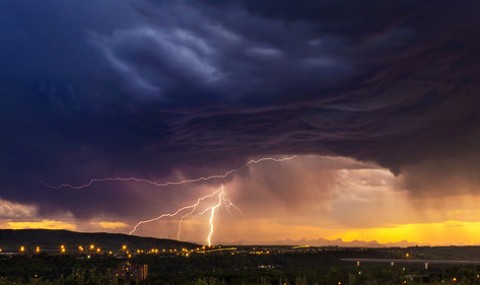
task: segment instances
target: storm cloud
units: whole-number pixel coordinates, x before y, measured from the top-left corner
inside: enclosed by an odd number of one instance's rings
[[[160,180],[225,172],[242,165],[250,158],[299,154],[342,156],[384,167],[402,178],[401,188],[416,193],[455,194],[456,187],[444,187],[460,179],[471,189],[478,185],[479,101],[480,44],[479,37],[478,0],[455,3],[448,1],[307,1],[294,4],[290,1],[132,1],[92,1],[5,1],[0,4],[0,189],[0,199],[36,206],[39,214],[46,216],[68,211],[81,218],[103,215],[122,216],[144,204],[149,192],[143,188],[116,184],[98,185],[86,192],[48,190],[38,181],[83,183],[92,177],[135,176]],[[291,197],[283,191],[296,191],[292,185],[291,190],[279,189],[278,196]],[[428,183],[439,176],[447,182],[439,184]],[[164,198],[175,200],[173,193],[167,191]],[[320,201],[327,193],[323,189],[318,189]],[[144,209],[159,207],[153,202]]]

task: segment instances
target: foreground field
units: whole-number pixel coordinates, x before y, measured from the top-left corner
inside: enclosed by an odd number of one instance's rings
[[[12,255],[2,255],[0,262],[0,284],[157,284],[323,284],[471,284],[480,284],[480,265],[459,263],[439,264],[432,263],[427,266],[421,262],[398,262],[425,259],[445,259],[449,256],[453,260],[459,260],[469,256],[478,261],[478,247],[454,247],[432,248],[427,247],[366,249],[358,248],[353,249],[332,247],[321,248],[313,247],[302,248],[294,247],[244,247],[233,250],[186,254],[139,254],[132,257],[117,257],[106,254],[88,257],[80,254],[65,255],[44,253],[27,255],[18,254]],[[148,265],[148,276],[145,280],[137,279],[126,280],[115,275],[118,266],[126,263]],[[383,262],[389,259],[398,261],[391,263]],[[378,259],[382,262],[364,262]],[[363,258],[361,262],[354,261]]]

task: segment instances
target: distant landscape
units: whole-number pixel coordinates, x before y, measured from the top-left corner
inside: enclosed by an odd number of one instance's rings
[[[293,240],[289,239],[285,240],[278,240],[272,244],[279,245],[301,245],[324,246],[333,246],[356,247],[402,247],[415,246],[416,243],[406,241],[406,240],[402,241],[385,243],[380,243],[374,240],[370,241],[355,240],[351,241],[345,241],[340,238],[333,240],[324,239],[320,238],[321,239],[308,239],[310,240],[305,239]]]
[[[101,250],[102,253],[106,252],[119,250],[124,245],[128,245],[133,248],[140,248],[144,249],[159,248],[169,249],[180,248],[194,248],[199,246],[195,244],[167,239],[163,239],[133,236],[123,234],[103,233],[85,233],[62,230],[27,229],[23,230],[0,230],[0,247],[3,252],[17,252],[22,245],[28,253],[34,253],[36,246],[40,247],[41,252],[58,253],[62,244],[69,254],[77,252],[79,246],[87,247],[93,245]]]
[[[215,246],[209,247],[171,240],[139,237],[120,234],[96,233],[81,233],[62,230],[0,230],[0,284],[264,284],[407,284],[480,284],[480,246],[418,247],[353,247],[292,245],[260,246]],[[144,279],[137,277],[126,278],[117,275],[122,266],[132,268],[148,268]]]

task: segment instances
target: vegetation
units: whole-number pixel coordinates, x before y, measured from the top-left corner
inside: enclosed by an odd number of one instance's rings
[[[257,285],[280,284],[298,285],[315,284],[323,285],[330,284],[370,285],[407,284],[480,284],[480,267],[472,265],[467,266],[435,265],[427,269],[419,265],[411,265],[406,267],[383,264],[363,265],[358,266],[354,263],[345,263],[338,260],[338,253],[312,254],[308,253],[263,255],[241,254],[234,255],[222,253],[188,256],[140,255],[131,259],[132,264],[149,264],[149,275],[146,281],[127,281],[117,279],[113,273],[116,267],[125,260],[107,256],[88,259],[77,256],[47,255],[19,256],[5,257],[0,261],[0,284],[43,284],[47,285],[114,284],[188,284],[196,285],[249,284]]]
[[[111,250],[115,251],[125,244],[131,249],[142,248],[148,249],[155,248],[163,248],[167,249],[176,248],[194,248],[199,246],[195,244],[166,239],[162,239],[141,237],[122,234],[102,233],[83,233],[64,230],[46,230],[40,229],[14,230],[0,229],[0,248],[4,251],[18,251],[20,245],[25,246],[26,251],[32,253],[38,245],[43,252],[59,252],[59,245],[64,245],[66,249],[67,253],[75,252],[80,245],[86,246],[92,244],[100,246],[105,251]]]

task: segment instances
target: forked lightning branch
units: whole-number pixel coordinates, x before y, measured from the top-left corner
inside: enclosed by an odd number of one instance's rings
[[[129,233],[130,235],[136,232],[140,226],[166,218],[173,217],[180,217],[178,224],[177,239],[180,240],[182,229],[182,223],[188,218],[195,218],[209,214],[208,223],[208,234],[205,240],[206,244],[212,246],[212,239],[215,229],[215,219],[220,209],[223,208],[230,212],[232,208],[241,213],[241,211],[231,200],[227,198],[227,193],[223,184],[210,194],[204,196],[197,199],[196,202],[180,208],[173,212],[169,213],[165,213],[150,219],[139,221]],[[297,155],[281,158],[267,157],[249,161],[239,168],[232,169],[222,174],[217,174],[213,175],[175,181],[159,182],[147,179],[134,177],[115,177],[93,178],[84,184],[77,185],[66,183],[58,185],[52,185],[43,181],[40,181],[42,184],[52,189],[61,189],[65,188],[75,190],[80,190],[85,189],[96,183],[121,182],[144,183],[157,187],[163,188],[168,187],[224,179],[237,173],[252,165],[258,164],[263,162],[270,161],[278,163],[293,160]]]

